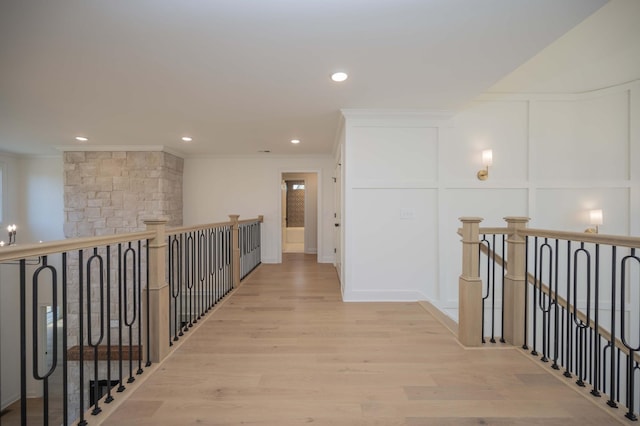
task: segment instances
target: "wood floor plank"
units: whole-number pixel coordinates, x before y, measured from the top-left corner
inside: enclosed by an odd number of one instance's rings
[[[619,421],[532,362],[516,349],[464,350],[449,330],[417,303],[342,303],[335,270],[331,265],[317,264],[314,256],[285,253],[283,265],[260,265],[222,307],[203,320],[192,334],[103,424],[109,425],[297,425],[311,423],[318,425],[561,425],[610,425]]]

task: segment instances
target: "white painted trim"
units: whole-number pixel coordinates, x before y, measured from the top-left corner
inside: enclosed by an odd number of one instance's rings
[[[345,290],[343,297],[343,302],[415,302],[428,299],[425,295],[417,291],[396,291],[362,290],[355,291]]]
[[[332,159],[333,157],[329,154],[283,154],[262,153],[258,154],[240,154],[236,155],[232,154],[190,154],[183,157],[186,159],[241,159],[258,159],[262,160],[271,159],[307,159],[311,160],[326,159]]]
[[[321,257],[318,257],[318,263],[323,263],[334,264],[335,260],[335,257],[333,256],[325,256]]]
[[[282,175],[285,173],[316,173],[317,186],[316,190],[317,204],[317,216],[316,220],[317,224],[317,240],[316,249],[317,253],[323,253],[323,247],[322,238],[323,234],[322,197],[322,169],[308,169],[303,168],[299,169],[279,169],[277,177],[277,199],[279,200],[278,205],[278,216],[279,230],[277,240],[277,251],[276,256],[277,262],[273,263],[282,263],[282,244],[283,246],[281,229],[282,211],[282,202],[281,204],[282,191],[281,187],[282,183]]]
[[[165,152],[184,159],[185,158],[185,154],[179,151],[160,145],[83,145],[64,145],[55,147],[58,150],[64,152],[110,152],[108,151],[117,152]]]
[[[619,93],[637,88],[640,83],[640,79],[636,79],[628,82],[608,87],[596,89],[590,91],[573,93],[484,93],[472,100],[472,102],[479,101],[571,101],[591,99],[616,93]]]
[[[451,119],[456,111],[446,110],[405,109],[353,109],[347,108],[341,110],[342,115],[348,119],[372,119],[376,120],[389,118],[392,119],[405,119],[438,120],[438,121]]]

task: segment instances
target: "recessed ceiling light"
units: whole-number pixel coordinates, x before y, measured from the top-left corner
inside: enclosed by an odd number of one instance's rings
[[[193,138],[186,136],[184,137],[182,137],[181,140],[185,142],[190,142],[194,139]]]
[[[296,139],[291,140],[291,143],[294,144],[299,144],[300,142],[300,140]]]
[[[84,142],[88,141],[88,137],[78,136],[74,138],[78,141]]]
[[[336,72],[331,75],[331,79],[336,82],[341,82],[345,81],[348,77],[347,73],[343,72]]]

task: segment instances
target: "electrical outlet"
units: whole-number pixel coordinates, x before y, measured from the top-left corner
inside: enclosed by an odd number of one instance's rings
[[[117,319],[111,319],[110,322],[110,328],[118,328],[119,326],[119,320]]]

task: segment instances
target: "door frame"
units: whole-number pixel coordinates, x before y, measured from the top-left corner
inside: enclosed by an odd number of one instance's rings
[[[277,185],[274,190],[274,194],[277,194],[278,200],[278,216],[281,226],[277,238],[277,244],[276,263],[282,263],[283,235],[281,222],[283,217],[282,206],[282,188],[283,174],[290,173],[316,173],[317,183],[316,199],[317,207],[316,217],[317,225],[317,251],[318,261],[320,260],[323,252],[323,218],[322,214],[323,208],[322,198],[323,176],[322,169],[292,168],[280,169],[277,178]],[[307,210],[305,205],[305,211]]]

